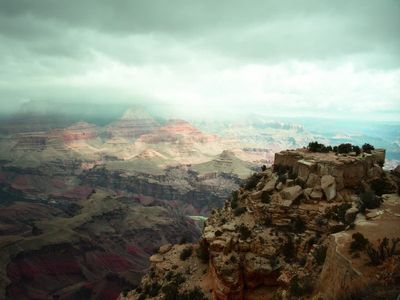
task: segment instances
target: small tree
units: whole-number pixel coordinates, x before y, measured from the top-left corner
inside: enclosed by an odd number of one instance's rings
[[[240,238],[240,239],[244,240],[248,239],[251,235],[251,231],[243,224],[241,224],[239,228]]]
[[[191,246],[184,248],[181,253],[180,255],[180,259],[183,261],[187,259],[191,256],[193,251],[193,247]]]
[[[363,152],[370,153],[371,153],[371,151],[375,149],[374,146],[371,145],[367,143],[366,142],[363,146],[362,144],[362,148]]]
[[[338,153],[343,153],[345,154],[351,152],[353,148],[352,144],[348,143],[342,143],[344,144],[340,144],[337,149]]]
[[[364,237],[361,233],[357,232],[352,235],[352,238],[353,240],[350,245],[350,250],[351,254],[353,252],[360,251],[365,249],[369,243],[369,240]]]

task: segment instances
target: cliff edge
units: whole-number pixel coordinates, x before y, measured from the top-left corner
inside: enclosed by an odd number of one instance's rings
[[[387,173],[380,167],[385,158],[385,150],[375,150],[370,153],[339,155],[332,152],[316,153],[303,149],[277,152],[273,166],[251,176],[243,187],[233,193],[222,209],[213,210],[205,224],[202,236],[198,244],[167,245],[160,248],[159,252],[150,258],[151,268],[136,290],[124,293],[119,299],[213,299],[219,300],[266,299],[395,299],[400,292],[400,231],[400,199],[398,192],[400,177],[398,172]]]

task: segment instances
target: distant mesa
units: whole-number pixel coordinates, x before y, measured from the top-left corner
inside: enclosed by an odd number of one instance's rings
[[[140,109],[130,109],[125,112],[121,119],[112,123],[107,126],[106,131],[111,137],[121,137],[129,139],[135,139],[139,137],[144,134],[148,133],[155,129],[159,127],[159,124],[146,112]]]
[[[154,144],[166,142],[174,142],[181,141],[203,143],[213,142],[218,140],[218,137],[215,135],[208,135],[203,133],[187,121],[181,120],[170,120],[167,124],[151,132],[140,137],[140,141],[146,143],[150,143]]]

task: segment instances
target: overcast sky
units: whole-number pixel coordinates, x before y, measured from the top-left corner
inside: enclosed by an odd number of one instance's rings
[[[301,115],[340,117],[346,116],[363,119],[400,120],[400,0],[293,1],[177,0],[113,0],[70,0],[66,1],[44,0],[0,0],[0,99],[3,112],[12,110],[27,101],[42,100],[62,103],[66,101],[87,101],[95,103],[143,102],[157,104],[161,108],[171,105],[175,111],[193,116],[231,114],[241,111],[293,116]]]

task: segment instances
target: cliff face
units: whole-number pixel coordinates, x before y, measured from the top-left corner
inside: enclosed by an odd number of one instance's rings
[[[192,221],[161,206],[145,206],[133,203],[131,199],[111,197],[100,190],[79,203],[77,211],[71,216],[65,211],[43,204],[28,204],[18,203],[8,208],[8,216],[5,211],[0,216],[0,229],[4,235],[0,247],[0,291],[6,291],[8,299],[87,299],[89,296],[83,297],[83,293],[89,294],[93,299],[115,299],[121,290],[135,286],[148,266],[148,258],[156,248],[165,243],[177,243],[185,235],[189,241],[199,236],[198,229]],[[17,220],[11,220],[11,213]],[[2,292],[0,299],[5,299]],[[27,210],[35,210],[34,214]],[[11,225],[6,227],[7,222]]]
[[[371,282],[381,287],[386,284],[386,296],[396,292],[396,279],[400,274],[399,249],[394,246],[394,269],[399,270],[398,274],[383,282],[382,270],[368,263],[368,256],[363,252],[354,255],[349,252],[353,233],[360,232],[374,244],[379,239],[400,237],[397,231],[389,228],[400,228],[400,197],[396,194],[383,196],[383,203],[380,208],[367,208],[364,214],[359,213],[360,189],[366,193],[377,187],[373,183],[378,180],[391,182],[384,185],[387,192],[395,192],[394,181],[377,164],[382,158],[381,153],[361,156],[337,156],[332,153],[322,154],[299,150],[277,153],[274,169],[268,169],[249,178],[244,187],[234,192],[223,208],[214,210],[206,221],[203,233],[198,245],[177,246],[164,248],[150,259],[152,267],[149,274],[143,278],[141,286],[120,299],[165,299],[172,284],[176,298],[198,288],[201,292],[198,297],[220,300],[265,299],[294,299],[301,298],[344,299],[345,295],[357,295],[358,289]],[[169,264],[182,273],[183,280],[180,284],[165,275]],[[193,247],[193,254],[189,250]]]

